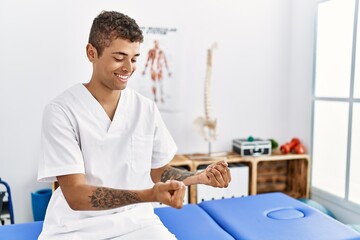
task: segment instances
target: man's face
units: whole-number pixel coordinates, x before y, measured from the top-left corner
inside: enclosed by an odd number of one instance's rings
[[[139,55],[140,42],[131,42],[127,40],[121,39],[116,39],[111,42],[110,46],[104,49],[102,55],[93,59],[93,67],[94,65],[93,74],[93,78],[105,87],[114,90],[123,90],[127,85],[128,80],[135,70],[136,68],[136,61]]]

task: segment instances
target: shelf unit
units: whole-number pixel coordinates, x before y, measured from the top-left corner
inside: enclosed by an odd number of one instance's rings
[[[240,156],[239,154],[232,152],[221,155],[209,157],[207,154],[177,154],[171,162],[171,166],[180,166],[185,167],[194,172],[202,165],[208,165],[223,159],[230,163],[241,163],[249,166],[250,171],[249,188],[249,194],[252,195],[269,192],[282,192],[294,198],[309,198],[309,179],[310,157],[305,154],[282,154],[279,152],[275,152],[271,155],[257,156]],[[189,203],[196,203],[196,186],[190,186],[189,197]]]
[[[208,157],[210,156],[203,154],[177,154],[170,163],[173,167],[183,167],[193,172],[197,171],[200,166],[207,165],[221,160],[225,160],[229,163],[241,163],[249,166],[250,171],[249,178],[249,194],[252,195],[269,192],[282,192],[294,198],[309,198],[309,181],[310,157],[306,154],[282,154],[279,152],[273,152],[272,155],[256,156],[241,156],[234,152],[229,152],[222,155]],[[189,203],[196,203],[197,196],[196,195],[196,186],[189,186]],[[53,182],[53,191],[58,187],[58,182]]]

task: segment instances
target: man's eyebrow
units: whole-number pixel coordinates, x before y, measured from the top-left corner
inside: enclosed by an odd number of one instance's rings
[[[112,54],[120,54],[118,55],[130,56],[128,54],[120,51],[116,52],[112,52]],[[140,53],[138,53],[133,56],[137,57],[140,56]]]

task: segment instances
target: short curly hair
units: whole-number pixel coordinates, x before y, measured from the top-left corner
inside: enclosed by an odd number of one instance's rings
[[[112,41],[119,38],[131,41],[132,42],[143,42],[143,35],[142,31],[137,24],[135,20],[124,14],[114,11],[102,11],[93,21],[89,36],[89,43],[93,45],[96,49],[100,57],[103,52],[104,48],[108,47]]]

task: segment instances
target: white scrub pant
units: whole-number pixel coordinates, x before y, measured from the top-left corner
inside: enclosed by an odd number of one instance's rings
[[[167,228],[162,225],[158,224],[160,225],[155,225],[143,228],[139,230],[132,232],[129,233],[124,236],[118,237],[113,240],[176,240],[176,239],[175,235],[174,235],[167,230]]]
[[[89,214],[93,215],[82,219],[71,220],[59,219],[59,220],[65,223],[51,226],[47,221],[53,221],[57,219],[45,219],[43,230],[38,240],[110,240],[114,239],[119,240],[173,240],[177,238],[174,235],[168,231],[159,218],[154,212],[150,203],[145,204],[132,205],[124,207],[124,211],[111,213],[112,210],[93,212],[84,211],[80,214]]]

